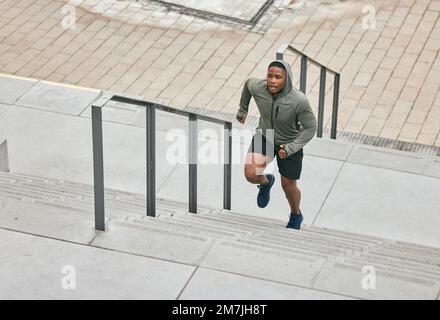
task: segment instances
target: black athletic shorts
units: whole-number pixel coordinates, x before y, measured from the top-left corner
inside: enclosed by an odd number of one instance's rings
[[[261,132],[261,130],[257,129],[248,150],[248,153],[256,153],[270,156],[270,162],[276,156],[277,160],[277,164],[279,169],[279,173],[283,176],[290,179],[299,181],[302,169],[303,149],[301,149],[294,154],[286,158],[282,159],[278,156],[278,152],[280,149],[279,145],[275,145],[273,148],[273,154],[269,155],[266,153],[270,151],[270,144],[268,149],[268,144],[265,137]]]

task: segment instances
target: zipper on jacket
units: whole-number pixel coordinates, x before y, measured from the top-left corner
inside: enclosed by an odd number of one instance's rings
[[[276,117],[274,118],[277,118],[278,113],[279,109],[279,105],[277,105],[276,112]]]
[[[273,99],[271,110],[271,123],[272,129],[274,129],[273,122],[273,113],[274,105],[276,98],[272,97]]]

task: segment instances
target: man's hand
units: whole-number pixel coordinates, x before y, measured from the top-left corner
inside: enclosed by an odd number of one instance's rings
[[[287,151],[284,149],[286,145],[285,144],[281,144],[283,145],[280,145],[280,151],[279,149],[278,154],[280,158],[280,159],[284,159],[287,158]]]
[[[237,115],[236,118],[236,119],[240,124],[244,124],[245,122],[246,116],[241,116],[241,117]]]

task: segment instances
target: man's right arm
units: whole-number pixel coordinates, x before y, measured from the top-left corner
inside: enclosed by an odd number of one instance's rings
[[[252,95],[249,88],[249,83],[251,79],[248,79],[245,83],[243,87],[242,94],[241,96],[239,109],[236,116],[237,120],[241,122],[242,123],[244,123],[244,119],[246,118],[250,101]],[[239,120],[242,119],[242,121]]]

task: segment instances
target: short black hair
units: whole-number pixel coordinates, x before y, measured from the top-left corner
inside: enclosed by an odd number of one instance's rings
[[[272,67],[277,67],[282,69],[286,72],[287,72],[286,69],[286,67],[281,62],[277,61],[273,61],[269,66],[268,69]]]

